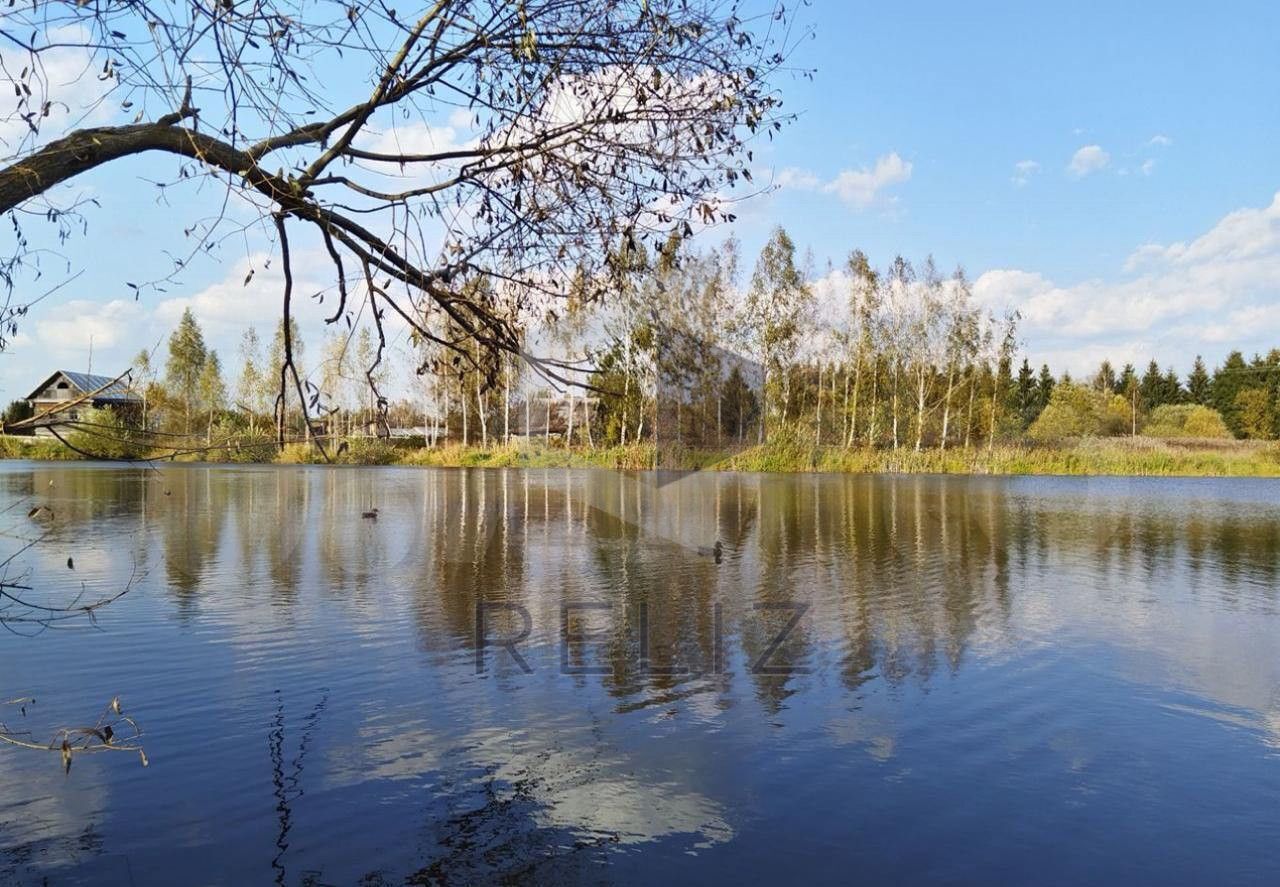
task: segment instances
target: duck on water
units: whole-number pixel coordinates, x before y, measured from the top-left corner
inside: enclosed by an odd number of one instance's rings
[[[714,558],[715,563],[720,564],[723,558],[723,548],[721,540],[717,540],[712,548],[708,548],[703,546],[699,546],[697,551],[700,556],[709,556]]]

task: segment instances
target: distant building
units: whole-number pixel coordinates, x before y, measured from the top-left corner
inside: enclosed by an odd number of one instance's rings
[[[131,390],[123,380],[117,381],[111,377],[60,370],[51,375],[26,397],[36,417],[90,394],[92,395],[64,412],[58,414],[49,424],[79,420],[82,409],[110,407],[118,411],[141,413],[143,402],[142,398]],[[49,436],[47,426],[37,424],[35,434]]]
[[[510,430],[512,438],[537,438],[541,437],[562,438],[567,434],[569,428],[570,408],[572,412],[575,437],[584,434],[599,411],[598,398],[577,395],[572,399],[565,395],[536,395],[528,399],[527,408],[524,402],[512,404],[510,415]]]

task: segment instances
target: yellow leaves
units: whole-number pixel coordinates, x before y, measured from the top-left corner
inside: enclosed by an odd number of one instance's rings
[[[532,27],[528,27],[525,31],[521,38],[518,46],[519,54],[529,61],[534,61],[537,57],[537,40],[536,35]]]

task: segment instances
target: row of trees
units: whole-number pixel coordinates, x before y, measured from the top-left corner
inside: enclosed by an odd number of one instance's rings
[[[320,428],[332,436],[350,435],[371,422],[375,408],[368,395],[368,374],[359,369],[375,362],[376,348],[367,327],[350,336],[335,336],[326,341],[312,382],[303,362],[307,350],[295,319],[289,322],[293,359],[309,382],[311,423],[305,423],[293,390],[287,385],[282,390],[280,369],[285,358],[284,322],[278,323],[265,350],[259,332],[251,326],[243,333],[238,350],[238,370],[234,386],[229,386],[217,351],[208,346],[198,319],[188,307],[170,337],[163,358],[144,349],[133,359],[133,385],[144,401],[140,420],[143,430],[165,436],[205,440],[232,435],[255,437],[281,434],[306,437]],[[386,372],[372,374],[374,383],[382,380]]]
[[[1118,373],[1111,362],[1105,359],[1094,374],[1080,385],[1072,380],[1069,373],[1064,373],[1060,382],[1079,386],[1105,398],[1110,415],[1123,419],[1111,433],[1135,433],[1163,426],[1162,417],[1208,414],[1170,408],[1197,407],[1213,413],[1219,423],[1232,437],[1271,440],[1280,436],[1280,348],[1248,361],[1240,351],[1231,352],[1222,365],[1210,371],[1200,356],[1195,358],[1191,372],[1183,380],[1173,367],[1162,369],[1154,359],[1140,375],[1133,364],[1125,364]],[[1023,429],[1031,431],[1050,403],[1056,382],[1047,364],[1037,374],[1025,359],[1017,374],[1013,406],[1021,417]]]
[[[1153,360],[1141,375],[1131,363],[1118,371],[1107,361],[1083,385],[1043,364],[1037,373],[1026,358],[1014,374],[1018,316],[1012,312],[996,315],[977,306],[962,268],[944,277],[929,258],[917,267],[901,256],[878,270],[861,250],[851,253],[841,275],[827,276],[844,282],[844,291],[819,306],[810,271],[786,231],[778,228],[761,251],[743,294],[737,290],[738,251],[732,241],[716,254],[689,252],[674,238],[652,259],[638,251],[624,259],[638,282],[610,303],[602,327],[605,344],[591,352],[603,439],[621,443],[648,438],[700,445],[773,440],[776,435],[808,437],[813,443],[849,447],[966,447],[1030,433],[1060,387],[1059,401],[1075,405],[1074,433],[1126,434],[1225,429],[1238,438],[1280,438],[1280,349],[1248,361],[1237,351],[1211,373],[1198,355],[1186,380]],[[1041,438],[1061,437],[1062,423],[1045,420],[1037,430]],[[1085,402],[1096,423],[1078,421]]]
[[[847,285],[831,316],[822,316],[806,260],[798,259],[793,239],[781,227],[773,233],[756,262],[743,296],[736,298],[737,247],[732,242],[715,255],[688,253],[674,239],[650,262],[642,255],[631,260],[647,269],[636,289],[613,302],[593,384],[599,389],[607,439],[623,442],[643,437],[651,414],[651,435],[694,445],[769,441],[779,435],[808,437],[813,443],[839,446],[946,447],[993,441],[1009,427],[1017,314],[995,316],[977,306],[962,268],[944,277],[929,258],[918,269],[901,256],[881,271],[860,250],[851,253],[841,278]]]
[[[962,268],[943,276],[930,258],[917,265],[900,256],[880,270],[859,250],[848,256],[835,298],[817,299],[811,270],[784,229],[778,228],[763,247],[744,288],[739,286],[739,248],[732,239],[714,252],[697,252],[674,236],[652,255],[637,245],[612,256],[620,289],[603,307],[571,295],[567,309],[547,325],[561,372],[579,372],[587,387],[552,391],[531,365],[511,355],[486,372],[429,339],[411,338],[407,364],[376,340],[367,325],[329,337],[309,371],[300,330],[291,324],[292,360],[306,386],[308,423],[282,369],[285,359],[285,328],[279,323],[266,349],[253,328],[243,334],[235,389],[227,388],[219,355],[207,346],[198,321],[188,309],[170,338],[163,368],[146,351],[137,356],[135,381],[145,397],[143,421],[148,430],[189,438],[240,435],[297,439],[374,435],[391,426],[417,426],[428,446],[448,440],[485,446],[525,435],[585,446],[647,442],[699,447],[801,440],[815,445],[902,448],[989,446],[1001,438],[1157,433],[1270,439],[1280,436],[1280,349],[1248,361],[1237,351],[1211,372],[1198,356],[1186,379],[1152,360],[1143,373],[1105,361],[1093,376],[1080,382],[1023,358],[1015,373],[1018,314],[996,315],[976,304]],[[396,403],[381,393],[396,374]]]

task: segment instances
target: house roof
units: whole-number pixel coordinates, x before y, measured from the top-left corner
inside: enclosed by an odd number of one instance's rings
[[[93,397],[94,401],[126,403],[131,402],[140,402],[141,398],[131,390],[125,380],[116,380],[112,377],[62,370],[57,370],[38,385],[28,396],[27,400],[38,400],[41,393],[61,375],[81,394],[102,390]]]

